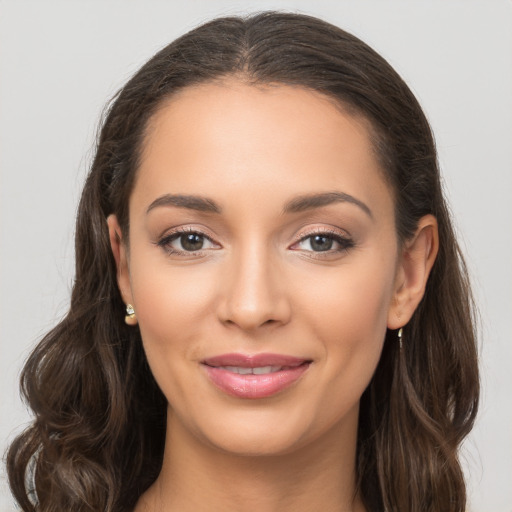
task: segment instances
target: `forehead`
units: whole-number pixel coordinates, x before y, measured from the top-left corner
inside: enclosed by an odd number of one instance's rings
[[[160,193],[188,193],[210,195],[215,192],[228,198],[234,194],[255,193],[265,189],[268,202],[275,195],[294,194],[340,189],[344,192],[367,197],[390,194],[371,142],[371,127],[365,119],[347,111],[327,96],[304,88],[281,85],[255,86],[232,79],[185,88],[167,100],[150,120],[143,145],[140,169],[134,193],[148,203]]]

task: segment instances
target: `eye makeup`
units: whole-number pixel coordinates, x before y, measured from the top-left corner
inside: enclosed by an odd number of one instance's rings
[[[355,244],[352,238],[344,232],[332,228],[318,227],[310,231],[302,232],[288,248],[293,251],[298,251],[314,258],[322,258],[339,256],[352,248]],[[209,251],[222,249],[222,246],[202,230],[192,226],[186,226],[175,229],[161,237],[155,244],[162,249],[169,255],[178,257],[199,258],[204,257]]]

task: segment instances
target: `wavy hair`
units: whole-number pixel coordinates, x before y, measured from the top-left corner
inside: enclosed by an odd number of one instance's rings
[[[46,335],[27,360],[21,376],[22,395],[34,412],[34,422],[12,444],[6,457],[11,490],[23,511],[121,512],[132,509],[143,492],[154,482],[161,468],[165,436],[166,400],[151,375],[142,347],[139,329],[124,325],[124,306],[116,281],[116,268],[109,243],[106,216],[115,213],[125,238],[128,234],[128,204],[149,119],[168,97],[186,87],[235,75],[248,84],[286,84],[320,92],[371,123],[373,146],[395,197],[396,233],[402,244],[414,233],[420,217],[433,213],[439,224],[440,249],[421,302],[404,331],[404,346],[401,351],[395,332],[387,332],[380,363],[361,400],[357,453],[358,490],[368,510],[443,512],[463,512],[466,500],[465,484],[458,458],[459,445],[472,427],[478,406],[479,386],[473,303],[465,264],[456,241],[441,186],[433,135],[419,104],[402,79],[382,57],[355,36],[314,17],[290,13],[266,12],[246,17],[221,17],[198,27],[164,48],[143,66],[116,95],[104,117],[98,138],[96,153],[80,199],[76,228],[76,273],[69,312],[57,326]]]

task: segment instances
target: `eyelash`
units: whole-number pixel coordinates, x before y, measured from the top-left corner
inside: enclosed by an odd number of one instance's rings
[[[316,236],[320,236],[332,240],[340,246],[338,249],[330,249],[323,251],[318,251],[299,249],[291,249],[313,254],[315,258],[319,259],[346,252],[355,246],[354,242],[349,236],[343,235],[336,231],[319,228],[297,238],[290,247],[291,248]],[[155,244],[165,250],[169,255],[195,257],[202,257],[204,254],[204,249],[200,249],[196,251],[179,250],[172,248],[170,244],[184,235],[191,234],[197,235],[203,239],[214,245],[218,245],[209,236],[197,229],[191,227],[189,228],[180,228],[162,238]]]
[[[339,245],[339,249],[330,249],[323,251],[314,251],[295,249],[301,251],[314,254],[314,257],[319,259],[324,258],[328,258],[329,256],[338,255],[346,252],[355,246],[354,240],[347,235],[343,235],[339,232],[334,230],[330,230],[323,228],[318,228],[310,232],[297,238],[297,240],[290,246],[293,247],[314,237],[323,237],[331,240]]]
[[[179,250],[172,248],[170,244],[184,235],[191,234],[197,235],[215,245],[217,245],[209,236],[197,229],[191,227],[189,228],[180,228],[165,236],[158,241],[156,245],[162,248],[170,255],[194,257],[200,257],[204,255],[203,253],[204,249],[201,249],[197,251],[193,251]]]

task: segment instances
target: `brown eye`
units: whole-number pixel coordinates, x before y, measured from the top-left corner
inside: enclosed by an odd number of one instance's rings
[[[202,250],[217,249],[221,247],[203,233],[187,229],[185,230],[176,231],[162,238],[157,244],[170,254],[178,255],[184,255],[196,253],[201,254]]]
[[[183,234],[178,238],[184,251],[197,251],[202,249],[204,244],[205,238],[201,235],[197,233],[189,233]]]
[[[343,252],[354,246],[354,242],[350,238],[342,236],[337,233],[323,232],[319,232],[304,237],[298,242],[294,244],[291,249],[314,253],[330,253],[330,254]]]
[[[332,248],[334,241],[332,238],[324,235],[317,235],[310,237],[310,245],[312,250],[320,252],[329,250]]]

